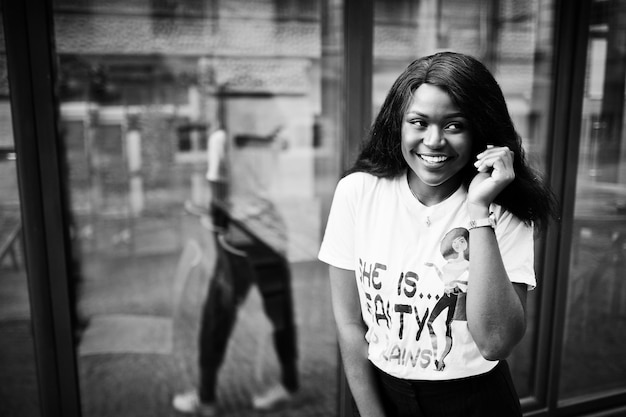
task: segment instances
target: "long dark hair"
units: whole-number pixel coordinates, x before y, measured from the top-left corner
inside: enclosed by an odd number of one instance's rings
[[[424,83],[443,88],[468,119],[472,135],[472,157],[462,172],[464,183],[467,187],[477,172],[473,165],[476,155],[489,145],[506,146],[515,153],[514,162],[515,179],[496,197],[495,202],[527,223],[533,222],[544,225],[550,217],[555,217],[556,205],[553,193],[527,162],[520,138],[513,124],[501,89],[489,70],[479,60],[467,55],[449,52],[443,52],[414,60],[404,71],[393,84],[373,124],[354,165],[346,172],[367,172],[375,176],[390,178],[404,173],[408,166],[401,151],[401,133],[404,114],[416,89]]]

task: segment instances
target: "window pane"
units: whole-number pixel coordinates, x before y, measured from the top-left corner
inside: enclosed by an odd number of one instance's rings
[[[25,268],[21,229],[20,198],[18,191],[16,160],[20,156],[16,154],[11,120],[12,114],[9,91],[2,11],[0,9],[0,415],[5,416],[19,415],[29,417],[40,416],[38,384],[33,342],[27,272]]]
[[[77,281],[76,324],[82,329],[78,347],[81,399],[84,416],[172,415],[172,397],[202,384],[202,398],[209,403],[213,384],[218,408],[224,415],[252,413],[252,398],[280,382],[294,393],[288,406],[296,414],[335,416],[337,356],[326,267],[316,260],[324,219],[338,174],[340,42],[338,7],[331,2],[301,0],[165,1],[95,1],[54,0],[53,4],[60,101],[60,135],[68,168],[66,180],[70,192],[72,233]],[[220,126],[226,130],[223,143],[215,133]],[[222,200],[220,184],[229,192]]]
[[[560,384],[560,397],[565,399],[624,387],[626,379],[626,354],[622,345],[623,336],[626,332],[626,286],[623,279],[626,274],[626,157],[625,103],[626,55],[623,47],[626,34],[626,3],[617,1],[594,1],[587,53],[586,80],[582,114],[572,242],[570,252],[570,267],[567,309]]]
[[[446,50],[456,51],[475,56],[489,67],[502,88],[513,120],[522,139],[528,158],[540,171],[544,171],[547,157],[546,149],[549,142],[548,130],[549,98],[551,78],[552,37],[554,5],[552,1],[438,0],[425,0],[419,1],[403,0],[389,1],[377,0],[375,12],[373,95],[373,114],[376,114],[394,80],[407,65],[418,57]],[[528,328],[525,337],[508,361],[520,396],[528,396],[531,392],[534,344],[538,319],[537,310],[539,291],[531,291],[528,300]],[[539,286],[543,277],[538,276]],[[536,264],[536,271],[542,270]]]

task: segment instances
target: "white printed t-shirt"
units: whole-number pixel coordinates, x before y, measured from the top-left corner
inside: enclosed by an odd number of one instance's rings
[[[220,196],[222,203],[228,207],[230,215],[246,225],[248,229],[259,236],[263,236],[263,241],[281,254],[287,254],[287,230],[283,219],[271,196],[272,181],[274,177],[274,172],[278,166],[276,159],[276,150],[272,142],[267,142],[266,146],[257,146],[233,147],[225,129],[220,128],[209,135],[207,150],[207,168],[206,177],[208,181],[229,184],[227,195]],[[229,236],[230,241],[235,241],[233,236]]]
[[[416,380],[447,380],[482,374],[492,369],[498,363],[483,359],[469,331],[465,316],[465,294],[467,290],[468,270],[469,215],[466,208],[467,190],[462,186],[446,200],[429,207],[423,205],[411,194],[405,174],[389,180],[364,173],[353,173],[343,178],[337,186],[319,255],[320,260],[336,267],[355,271],[362,315],[367,326],[368,358],[374,365],[395,377]],[[526,284],[532,289],[536,284],[533,263],[533,229],[494,203],[491,208],[497,219],[496,236],[509,279],[513,282]]]

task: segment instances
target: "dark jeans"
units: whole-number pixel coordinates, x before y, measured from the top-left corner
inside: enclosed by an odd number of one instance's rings
[[[274,344],[281,367],[281,380],[286,389],[294,393],[298,387],[296,328],[295,327],[289,265],[285,258],[257,247],[253,245],[242,249],[248,253],[248,259],[229,260],[222,254],[218,258],[203,309],[199,339],[200,384],[199,393],[202,402],[214,402],[216,397],[217,375],[227,350],[228,342],[236,321],[238,306],[246,297],[252,285],[257,284],[262,297],[264,312],[272,323]],[[220,244],[216,240],[216,248]]]
[[[520,403],[506,361],[501,361],[494,369],[485,374],[459,379],[444,381],[414,381],[399,379],[378,370],[379,382],[387,417],[511,417],[522,416]]]

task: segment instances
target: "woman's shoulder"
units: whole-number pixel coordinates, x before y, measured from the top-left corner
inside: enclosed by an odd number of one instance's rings
[[[368,202],[365,204],[371,204],[372,201],[390,201],[397,192],[397,185],[393,182],[397,179],[380,177],[364,172],[352,172],[340,179],[335,192],[335,195],[352,201],[359,205],[359,202]]]
[[[389,193],[396,189],[393,185],[396,179],[390,178],[379,177],[370,173],[364,172],[352,172],[341,178],[337,186],[337,192],[353,196],[354,197],[364,197],[368,195],[380,195],[380,193]]]
[[[372,187],[391,185],[394,181],[397,181],[397,177],[388,178],[386,177],[380,177],[367,172],[358,171],[352,172],[341,178],[340,183],[344,184],[348,186],[358,186],[367,188]]]
[[[365,182],[370,181],[376,177],[371,174],[365,172],[357,171],[355,172],[351,172],[347,174],[340,179],[340,183],[349,184],[361,184]]]

